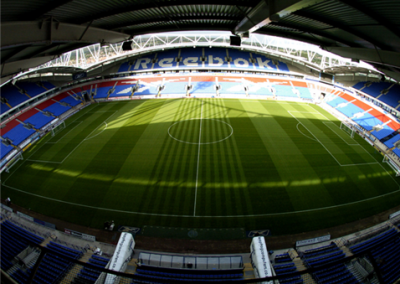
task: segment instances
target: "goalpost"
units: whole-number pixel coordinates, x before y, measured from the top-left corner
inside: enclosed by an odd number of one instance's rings
[[[66,126],[64,121],[61,122],[61,123],[55,126],[51,129],[51,132],[53,137],[59,132],[63,129],[65,129]]]
[[[6,166],[6,170],[5,168],[6,173],[9,173],[9,171],[19,160],[23,160],[22,151],[19,151],[8,163]]]
[[[350,135],[351,138],[354,138],[354,134],[355,132],[354,127],[350,124],[342,121],[340,126],[340,130],[341,129]]]
[[[396,177],[400,176],[400,167],[387,155],[385,155],[383,159],[383,163],[387,163],[395,172],[396,173]]]

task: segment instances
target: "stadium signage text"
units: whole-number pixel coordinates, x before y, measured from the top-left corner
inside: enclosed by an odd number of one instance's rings
[[[201,57],[188,57],[184,58],[181,62],[176,62],[176,59],[172,57],[160,59],[157,63],[152,63],[152,58],[144,57],[137,59],[133,66],[133,70],[151,69],[153,65],[155,69],[156,68],[162,68],[185,67],[222,67],[226,65],[233,68],[247,68],[252,67],[262,69],[276,70],[277,68],[273,65],[272,60],[260,57],[250,58],[244,58],[242,57],[233,59],[231,62],[227,62],[224,58],[212,55],[208,55],[203,62]]]
[[[310,239],[303,240],[299,241],[296,242],[296,247],[298,247],[308,245],[315,244],[320,242],[327,241],[331,239],[331,235],[330,234],[328,235],[322,236]]]
[[[64,232],[71,235],[85,240],[92,241],[96,241],[96,237],[91,235],[89,235],[75,231],[67,229],[65,229]]]
[[[389,219],[396,218],[394,217],[400,216],[400,211],[396,211],[398,212],[395,212],[389,215]]]

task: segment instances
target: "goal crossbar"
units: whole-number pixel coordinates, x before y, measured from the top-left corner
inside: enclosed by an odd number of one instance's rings
[[[351,138],[354,138],[354,134],[355,132],[354,127],[350,124],[342,121],[340,126],[340,130],[341,129],[346,132],[346,133],[350,135]]]
[[[66,127],[65,122],[66,121],[62,121],[62,122],[52,128],[51,131],[53,137],[59,132]]]

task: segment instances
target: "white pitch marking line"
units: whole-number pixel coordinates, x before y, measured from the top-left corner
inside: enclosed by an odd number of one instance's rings
[[[85,140],[88,140],[93,138],[99,135],[105,131],[108,127],[108,126],[107,122],[103,121],[104,125],[105,123],[105,128],[100,131],[100,132],[93,136],[88,138],[83,139]],[[97,129],[99,128],[98,126]]]
[[[317,142],[321,144],[325,149],[341,167],[346,166],[353,166],[364,165],[377,164],[378,162],[367,163],[351,164],[341,164],[336,158],[326,147],[310,130],[295,117],[291,112],[292,111],[288,111],[289,114],[299,122],[299,124],[303,125],[303,127],[305,127],[311,135],[315,138]],[[358,144],[361,147],[368,153],[362,146]],[[376,162],[376,159],[375,160]]]
[[[202,122],[203,104],[203,102],[202,101],[201,110],[200,124],[199,135],[198,152],[197,167],[196,176],[195,193],[194,207],[194,211],[193,216],[195,216],[196,210],[197,193],[198,183],[199,164],[200,156],[201,142],[201,138]]]
[[[83,122],[81,120],[77,125],[70,130],[60,138],[56,141],[50,142],[45,142],[49,144],[53,143],[57,143],[63,138],[67,135],[78,126]],[[73,124],[75,122],[74,120]]]
[[[217,119],[207,118],[210,120],[212,120],[220,122],[225,124],[231,129],[231,133],[227,136],[224,138],[220,140],[208,142],[199,143],[205,145],[208,144],[213,144],[221,142],[228,139],[229,138],[233,135],[233,129],[231,125],[224,121]],[[175,137],[171,135],[170,130],[172,127],[179,123],[181,123],[189,120],[181,120],[182,121],[178,121],[171,125],[168,129],[168,134],[170,137],[171,138],[179,142],[183,143],[196,145],[199,144],[198,142],[191,142],[180,140]],[[191,120],[195,120],[197,118],[192,118]]]
[[[86,139],[83,139],[69,154],[60,162],[62,163],[79,147],[82,143],[86,141],[91,134],[95,131],[104,123],[112,116],[117,112],[119,111],[116,111],[112,114],[104,121],[90,133],[89,134],[89,135],[84,138]]]
[[[177,217],[181,217],[210,218],[229,218],[256,217],[271,216],[288,215],[302,213],[310,212],[329,209],[338,208],[344,206],[356,204],[363,202],[372,200],[394,194],[399,193],[400,189],[395,191],[373,197],[357,201],[336,205],[318,208],[296,211],[288,212],[272,213],[260,214],[238,215],[214,216],[204,216],[196,215],[198,216],[188,215],[164,214],[129,211],[114,209],[91,206],[83,204],[76,203],[64,201],[65,200],[56,199],[32,193],[9,186],[3,183],[3,186],[22,193],[40,198],[57,202],[70,205],[93,209],[113,212],[117,212],[131,214],[143,215],[156,216]]]
[[[3,185],[5,185],[5,183],[19,168],[24,164],[27,159],[25,159],[25,161],[24,159],[17,168],[3,181]],[[45,145],[47,144],[45,143],[44,143],[41,145],[33,152],[31,154],[28,158],[29,159],[31,157],[40,149]],[[76,119],[72,121],[71,124],[78,120],[80,118],[87,113],[85,112],[83,113],[79,116],[80,117],[74,118]],[[94,108],[98,106],[97,104],[95,107],[92,108]]]
[[[342,167],[351,166],[356,166],[367,165],[380,164],[377,162],[372,162],[370,163],[366,163],[350,164],[345,164],[341,165]]]
[[[323,122],[323,124],[324,124],[330,129],[343,141],[348,145],[351,146],[360,146],[360,144],[358,143],[354,144],[350,144],[346,141],[333,129],[329,126],[329,124],[333,124],[334,125],[338,128],[340,129],[341,128],[334,123],[330,121],[328,122]],[[352,137],[351,139],[356,142]]]
[[[302,132],[299,128],[299,125],[301,125],[301,123],[298,123],[296,127],[299,133],[300,133],[307,138],[308,138],[314,141],[319,142],[313,138],[308,136]]]
[[[37,162],[44,163],[49,163],[60,164],[61,162],[48,161],[42,160],[35,160],[27,159],[27,161]]]
[[[379,164],[386,172],[398,186],[400,186],[398,182],[394,179],[379,161],[377,161],[375,157],[369,152],[360,144],[358,144],[362,149],[376,161],[376,164]],[[329,120],[328,118],[317,110],[315,109],[313,105],[310,106],[315,110],[321,115],[328,120]]]
[[[318,138],[303,124],[290,112],[292,111],[288,111],[289,114],[298,121],[298,123],[302,124],[305,129],[307,129],[308,132],[315,138],[317,142],[319,142],[332,157],[338,164],[339,166],[343,166],[342,165],[334,156],[325,146],[322,142],[320,142]]]

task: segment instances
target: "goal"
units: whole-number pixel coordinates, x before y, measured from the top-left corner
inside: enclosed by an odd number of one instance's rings
[[[66,126],[64,121],[61,122],[61,123],[53,127],[51,131],[53,137],[59,132],[63,129],[65,129]]]
[[[355,134],[354,127],[350,124],[346,123],[342,121],[340,126],[340,130],[341,129],[350,135],[351,138],[354,138],[354,132]]]
[[[6,166],[6,170],[5,168],[6,173],[9,173],[9,171],[19,160],[23,160],[22,151],[19,151],[8,163]]]
[[[396,173],[396,177],[400,176],[400,169],[399,165],[398,165],[387,155],[385,155],[383,159],[383,163],[387,163],[395,172]]]

